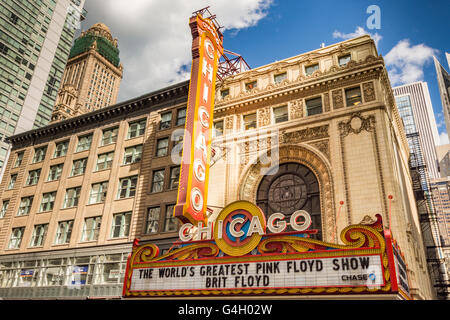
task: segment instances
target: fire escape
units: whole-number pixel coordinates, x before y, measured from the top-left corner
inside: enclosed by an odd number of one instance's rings
[[[437,298],[441,300],[446,300],[450,299],[450,284],[444,260],[438,222],[430,187],[428,173],[420,146],[419,141],[419,134],[417,131],[412,133],[407,134],[407,138],[410,143],[411,150],[409,163],[413,186],[419,217],[426,254],[428,270],[429,271],[432,283],[436,291]]]

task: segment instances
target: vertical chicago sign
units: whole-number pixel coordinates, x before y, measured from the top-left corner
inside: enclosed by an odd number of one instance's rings
[[[206,212],[208,185],[209,168],[211,153],[210,143],[212,134],[214,99],[216,75],[219,59],[223,52],[222,42],[223,36],[217,29],[210,19],[206,19],[199,14],[190,18],[190,26],[193,39],[192,44],[192,54],[193,58],[187,110],[184,141],[177,201],[174,211],[174,216],[178,218],[183,222],[189,222],[196,226],[199,222],[207,222]]]

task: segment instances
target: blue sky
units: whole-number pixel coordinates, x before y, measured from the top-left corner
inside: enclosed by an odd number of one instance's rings
[[[378,44],[378,53],[384,56],[401,40],[408,39],[411,47],[421,44],[436,50],[436,56],[443,66],[448,70],[448,66],[445,57],[445,52],[450,52],[449,32],[450,28],[450,1],[446,0],[416,1],[397,0],[393,1],[367,1],[331,0],[309,1],[275,0],[267,10],[267,14],[256,26],[236,31],[231,30],[224,33],[224,47],[242,55],[251,67],[256,67],[318,48],[323,41],[326,46],[343,40],[332,36],[335,31],[343,33],[353,33],[358,26],[373,34],[377,33],[382,37]],[[423,76],[422,80],[428,83],[439,133],[447,132],[443,121],[442,108],[433,60],[428,58],[423,65]],[[379,6],[381,13],[381,29],[368,29],[366,22],[370,15],[366,13],[366,9],[373,4]]]
[[[97,22],[105,23],[111,30],[113,36],[118,38],[121,61],[124,67],[124,73],[120,88],[118,102],[136,97],[174,83],[188,79],[191,59],[191,38],[188,21],[192,12],[208,5],[224,28],[224,48],[242,55],[251,67],[257,67],[319,48],[322,42],[328,45],[339,42],[355,33],[368,32],[378,40],[378,53],[384,55],[392,85],[400,85],[399,81],[427,81],[440,134],[446,131],[432,55],[436,55],[443,66],[448,69],[444,52],[450,52],[448,33],[450,29],[450,0],[411,1],[401,0],[382,1],[370,0],[318,0],[314,1],[298,0],[115,0],[113,6],[111,0],[87,0],[85,6],[88,12],[86,20],[80,25],[84,31]],[[366,12],[369,5],[378,5],[381,13],[381,29],[369,29],[366,23],[371,14]]]

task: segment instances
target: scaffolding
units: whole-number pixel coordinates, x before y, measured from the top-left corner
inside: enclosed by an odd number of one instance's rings
[[[246,71],[250,70],[251,68],[242,56],[229,50],[224,49],[221,57],[220,58],[217,73],[217,77],[221,82],[227,77]],[[192,14],[195,15],[199,14],[203,17],[211,21],[215,27],[220,37],[223,37],[221,30],[223,28],[216,19],[216,15],[212,14],[209,10],[209,6],[201,9],[193,12]]]

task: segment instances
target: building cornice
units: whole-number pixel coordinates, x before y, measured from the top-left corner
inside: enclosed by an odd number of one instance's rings
[[[171,103],[178,98],[187,98],[189,85],[189,81],[185,81],[180,83],[161,89],[139,97],[88,113],[75,117],[51,124],[47,126],[11,136],[5,140],[13,145],[13,149],[27,145],[31,143],[36,143],[43,138],[47,139],[56,135],[70,131],[81,131],[93,125],[97,125],[102,122],[108,120],[118,119],[125,116],[143,111],[149,112],[164,107],[167,103]]]

